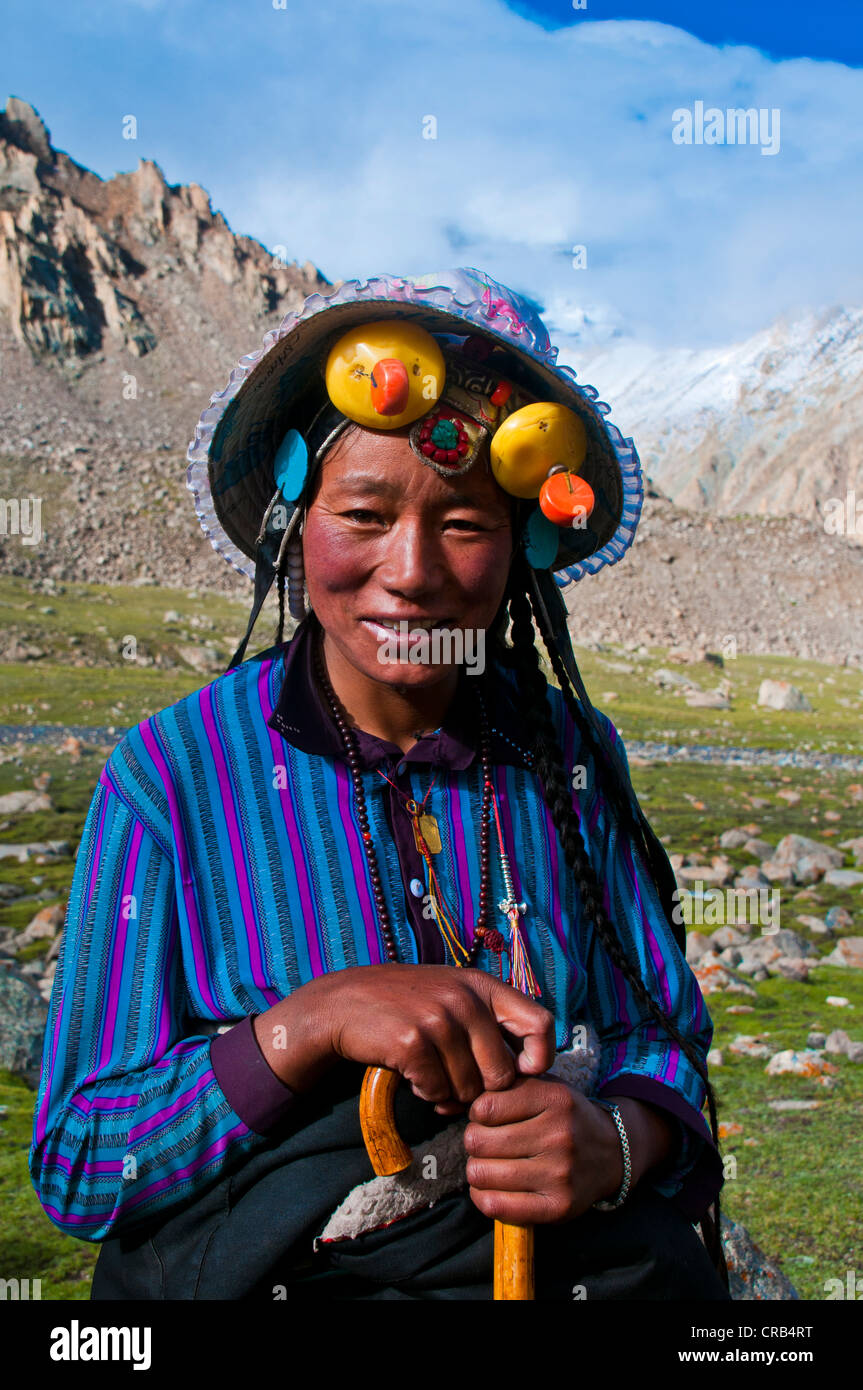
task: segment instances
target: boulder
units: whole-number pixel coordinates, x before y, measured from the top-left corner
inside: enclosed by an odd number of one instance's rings
[[[858,969],[863,969],[863,937],[844,937],[837,940],[834,950],[828,955],[822,958],[821,964],[832,965]]]
[[[767,679],[761,682],[759,689],[757,702],[759,706],[776,710],[805,711],[812,711],[812,705],[802,691],[787,681],[776,681]]]
[[[842,867],[843,855],[837,850],[809,837],[795,834],[789,834],[782,838],[777,845],[773,854],[773,862],[778,863],[792,864],[805,856],[811,856],[823,864],[825,869]]]
[[[787,1049],[776,1053],[771,1057],[765,1069],[766,1073],[772,1076],[789,1074],[812,1078],[828,1076],[836,1073],[838,1069],[835,1064],[827,1062],[818,1050],[812,1049],[793,1050]]]
[[[858,887],[863,884],[863,872],[847,869],[829,869],[824,875],[824,883],[835,887],[848,888]]]
[[[37,988],[15,966],[7,965],[0,969],[0,1068],[23,1075],[31,1087],[38,1087],[41,1065],[41,1057],[48,1009]]]
[[[54,809],[51,798],[42,792],[34,790],[18,790],[0,796],[0,815],[10,815],[27,814],[44,811],[50,811]]]
[[[744,1226],[731,1220],[724,1213],[721,1218],[721,1239],[729,1275],[729,1292],[733,1301],[783,1301],[800,1299],[793,1285],[776,1264],[771,1261],[754,1241]]]
[[[737,1035],[729,1045],[728,1049],[732,1054],[759,1059],[769,1058],[771,1054],[771,1047],[764,1039],[765,1035]]]
[[[726,849],[736,849],[746,844],[748,837],[746,830],[738,828],[732,828],[727,830],[720,836],[719,843],[721,848]]]
[[[774,854],[774,847],[764,840],[756,837],[751,837],[746,840],[743,845],[744,851],[760,860],[770,859]]]

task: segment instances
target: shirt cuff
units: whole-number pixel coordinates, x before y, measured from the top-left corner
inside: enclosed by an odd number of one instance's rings
[[[654,1079],[632,1074],[623,1074],[606,1082],[597,1093],[598,1098],[614,1095],[625,1096],[653,1105],[666,1112],[678,1122],[677,1129],[682,1141],[673,1155],[646,1177],[648,1181],[665,1186],[678,1182],[677,1190],[669,1195],[669,1199],[693,1225],[699,1221],[717,1198],[724,1181],[723,1163],[703,1116],[676,1092]],[[684,1165],[687,1169],[681,1177],[680,1170]]]
[[[280,1126],[301,1100],[293,1090],[279,1079],[268,1063],[258,1043],[253,1026],[256,1015],[252,1014],[225,1033],[215,1035],[210,1042],[210,1062],[217,1081],[232,1108],[249,1129],[263,1136],[268,1136]]]

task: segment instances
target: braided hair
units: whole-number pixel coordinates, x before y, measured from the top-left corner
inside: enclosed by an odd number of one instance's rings
[[[640,1008],[677,1044],[699,1074],[705,1088],[713,1142],[718,1145],[718,1129],[715,1097],[702,1056],[672,1021],[643,982],[637,965],[630,959],[604,907],[601,886],[587,852],[577,816],[572,805],[567,772],[547,695],[548,683],[542,671],[535,640],[534,613],[522,561],[514,564],[507,594],[512,646],[510,656],[503,655],[497,624],[496,650],[516,674],[520,709],[543,794],[557,832],[566,863],[574,875],[585,914],[614,967],[624,976]],[[535,620],[568,710],[592,751],[605,796],[614,806],[624,827],[631,833],[636,844],[642,839],[628,799],[595,743],[552,640],[537,614]],[[720,1206],[718,1197],[701,1221],[704,1244],[726,1286],[728,1278],[720,1237]]]

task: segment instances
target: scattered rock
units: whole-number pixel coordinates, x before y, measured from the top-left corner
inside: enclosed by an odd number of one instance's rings
[[[835,887],[850,888],[863,885],[863,872],[847,869],[830,869],[824,875],[824,883]]]
[[[863,836],[861,836],[841,842],[839,847],[845,850],[850,850],[854,855],[858,865],[863,865]]]
[[[771,1046],[762,1040],[768,1035],[737,1035],[729,1045],[728,1049],[732,1054],[759,1059],[769,1058],[771,1054]]]
[[[834,996],[827,996],[826,1001],[827,1004],[835,1007],[852,1007],[849,999],[843,996]]]
[[[735,849],[745,845],[748,838],[747,832],[740,828],[732,828],[727,830],[720,836],[719,843],[721,848],[726,849]]]
[[[807,1048],[819,1050],[824,1048],[826,1044],[827,1038],[823,1032],[817,1031],[811,1031],[807,1037]]]
[[[63,926],[65,918],[65,908],[58,903],[50,907],[43,908],[33,917],[28,925],[17,936],[16,944],[18,949],[35,941],[46,938],[54,938]]]
[[[54,810],[53,803],[50,797],[44,793],[34,790],[21,790],[8,793],[0,797],[0,815],[15,815]]]
[[[823,1077],[837,1072],[838,1068],[824,1059],[818,1050],[808,1048],[800,1050],[787,1049],[775,1053],[770,1059],[765,1069],[766,1073],[771,1076],[790,1074],[806,1077]]]
[[[826,921],[810,915],[800,914],[797,919],[800,923],[814,933],[824,935],[832,935],[831,930]]]
[[[850,913],[844,908],[837,906],[833,906],[826,914],[825,921],[831,932],[840,931],[849,931],[853,926],[853,919]]]
[[[719,1068],[723,1066],[723,1054],[721,1049],[712,1049],[708,1052],[706,1061],[708,1068],[713,1067]]]
[[[760,685],[757,702],[759,706],[770,708],[776,710],[811,711],[812,705],[801,690],[786,681],[763,680]]]
[[[842,867],[843,857],[838,850],[824,845],[814,839],[801,835],[791,834],[782,838],[777,845],[773,855],[773,862],[792,864],[805,856],[811,856],[823,864],[825,869]]]
[[[832,1031],[826,1038],[825,1048],[828,1054],[837,1055],[843,1055],[855,1062],[863,1061],[863,1042],[853,1041],[844,1030],[837,1029]]]
[[[743,848],[745,852],[761,860],[770,859],[774,854],[774,847],[764,840],[754,837],[750,837],[744,842]]]
[[[722,1243],[729,1274],[729,1291],[733,1301],[746,1301],[798,1300],[799,1295],[790,1281],[753,1240],[744,1226],[731,1220],[724,1213],[721,1218]]]
[[[834,950],[828,955],[822,958],[821,964],[841,966],[850,968],[863,969],[863,937],[844,937],[837,940]]]
[[[775,1111],[780,1112],[810,1111],[819,1107],[824,1103],[818,1100],[794,1099],[778,1099],[767,1101],[768,1107]]]
[[[23,974],[12,965],[6,965],[0,971],[0,1068],[23,1075],[32,1087],[38,1086],[41,1066],[41,1056],[48,1010],[38,991]]]
[[[686,960],[691,965],[698,962],[705,954],[713,949],[712,938],[696,931],[687,932],[686,943]]]

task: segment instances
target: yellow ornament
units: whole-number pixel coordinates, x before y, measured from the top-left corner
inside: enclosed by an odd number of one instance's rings
[[[331,349],[326,363],[325,378],[330,401],[348,418],[367,428],[388,430],[411,424],[433,408],[444,389],[446,369],[441,349],[432,335],[419,326],[394,319],[387,319],[359,326],[344,334]]]
[[[562,465],[567,471],[576,472],[584,462],[587,451],[587,434],[581,418],[568,408],[558,403],[538,402],[526,406],[512,413],[496,431],[491,442],[491,466],[497,481],[506,492],[521,498],[536,498],[552,467]]]

